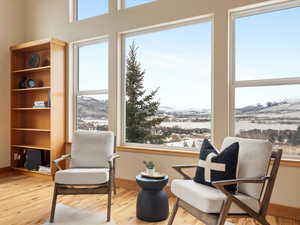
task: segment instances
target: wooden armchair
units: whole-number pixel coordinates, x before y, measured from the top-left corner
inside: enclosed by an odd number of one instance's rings
[[[115,160],[120,157],[115,152],[115,138],[111,132],[93,132],[79,131],[74,133],[72,141],[73,141],[71,150],[71,154],[65,155],[54,161],[54,163],[58,170],[55,175],[55,183],[52,206],[51,212],[50,223],[54,221],[55,210],[56,206],[57,195],[68,195],[91,194],[108,194],[107,217],[107,221],[110,221],[111,215],[111,208],[112,188],[116,194],[115,177]],[[62,160],[70,159],[70,168],[68,169],[62,170],[59,164]]]
[[[227,217],[252,217],[260,223],[265,225],[269,225],[266,219],[266,215],[281,159],[282,150],[272,151],[272,145],[266,141],[227,137],[224,140],[222,149],[237,141],[240,143],[239,160],[239,168],[238,175],[236,180],[230,180],[213,182],[214,188],[210,187],[194,182],[190,176],[183,172],[183,169],[191,168],[195,168],[199,165],[180,165],[172,167],[183,176],[185,180],[175,180],[172,182],[171,189],[173,193],[177,198],[175,205],[169,220],[168,225],[172,225],[179,206],[184,209],[207,225],[223,225]],[[229,184],[237,184],[238,192],[233,194],[225,190],[224,186]]]

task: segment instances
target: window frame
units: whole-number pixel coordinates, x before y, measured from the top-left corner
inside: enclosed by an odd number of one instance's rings
[[[230,10],[229,13],[229,50],[229,118],[229,125],[228,127],[230,136],[235,136],[235,92],[236,88],[251,87],[265,87],[272,86],[295,85],[300,84],[300,77],[273,78],[262,79],[250,80],[236,80],[235,61],[235,20],[242,17],[253,16],[261,14],[266,13],[274,12],[291,8],[300,7],[300,0],[296,0],[298,1],[279,3],[275,4],[265,3],[261,6],[259,6],[252,8],[246,8]],[[283,153],[283,158],[293,161],[300,161],[299,159],[288,157],[287,159]]]
[[[107,12],[102,14],[98,14],[94,16],[92,16],[82,19],[78,19],[78,0],[69,0],[69,21],[70,23],[78,21],[80,21],[96,17],[104,15],[110,14],[112,10],[112,5],[111,0],[107,0],[108,2],[108,10]]]
[[[109,83],[109,60],[108,61],[107,67],[108,65],[108,72],[107,74],[108,78],[107,89],[88,90],[80,91],[79,88],[79,48],[82,47],[96,44],[107,43],[107,58],[109,59],[109,38],[108,36],[103,36],[95,38],[84,40],[76,41],[78,42],[73,42],[71,46],[72,46],[73,75],[72,102],[73,103],[72,110],[72,133],[77,130],[77,97],[81,95],[102,95],[106,94],[108,97],[108,109],[110,105]],[[110,117],[108,117],[108,126],[109,128],[110,121]]]
[[[119,127],[118,132],[120,135],[120,144],[119,149],[126,148],[141,149],[137,152],[143,152],[143,150],[157,152],[155,151],[181,152],[185,154],[192,155],[197,154],[197,152],[192,150],[197,148],[177,147],[151,144],[133,143],[126,142],[126,51],[125,53],[126,46],[125,39],[129,37],[157,32],[190,25],[203,23],[207,22],[211,23],[211,67],[210,77],[211,83],[211,137],[212,143],[214,139],[213,134],[213,128],[214,112],[213,105],[214,101],[213,97],[214,87],[213,79],[214,75],[214,18],[212,14],[206,14],[206,15],[180,20],[170,22],[147,27],[143,27],[138,29],[130,30],[118,33],[119,45],[119,66],[120,88],[121,92],[120,99],[120,105],[121,123]]]

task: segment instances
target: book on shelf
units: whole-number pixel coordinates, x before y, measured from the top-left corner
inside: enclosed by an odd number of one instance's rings
[[[39,169],[38,171],[42,173],[50,174],[51,172],[51,171],[50,167],[46,166],[41,166],[40,164]]]
[[[45,101],[34,101],[33,109],[34,108],[46,108],[47,106],[47,102]]]

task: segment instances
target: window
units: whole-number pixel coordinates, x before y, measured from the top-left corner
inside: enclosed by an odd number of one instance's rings
[[[266,11],[260,14],[252,14],[245,16],[238,16],[233,19],[235,51],[232,55],[235,55],[233,71],[233,81],[235,109],[235,125],[233,126],[235,135],[242,137],[250,138],[269,139],[273,144],[274,148],[282,148],[284,152],[284,156],[290,158],[300,158],[300,72],[299,56],[300,48],[300,30],[295,28],[300,26],[300,7],[280,9],[274,11]]]
[[[122,0],[125,1],[125,8],[128,8],[140,5],[147,3],[148,3],[156,1],[157,0]]]
[[[75,45],[75,70],[77,74],[77,78],[75,81],[75,94],[76,98],[75,127],[79,130],[108,130],[108,41],[101,41],[82,43]]]
[[[206,19],[204,22],[179,26],[175,28],[145,32],[125,35],[124,39],[125,49],[124,66],[125,64],[126,90],[125,131],[125,135],[124,139],[127,144],[142,144],[159,145],[168,148],[172,148],[191,150],[195,150],[200,145],[204,138],[211,139],[211,44],[212,34],[211,29],[212,23]]]
[[[76,4],[76,18],[77,20],[81,20],[96,16],[97,16],[108,13],[109,11],[109,0],[74,0]]]

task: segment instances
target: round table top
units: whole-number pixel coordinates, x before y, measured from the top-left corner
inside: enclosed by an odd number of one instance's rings
[[[160,182],[164,182],[166,179],[168,182],[169,177],[168,179],[168,176],[164,176],[166,177],[160,179],[154,178],[150,178],[144,177],[140,174],[136,176],[136,180],[139,180],[143,182],[155,182],[153,183]]]
[[[136,177],[136,181],[141,188],[144,189],[160,190],[167,184],[169,179],[168,176],[163,177],[165,178],[159,179],[153,179],[144,177],[141,175],[137,175]]]

